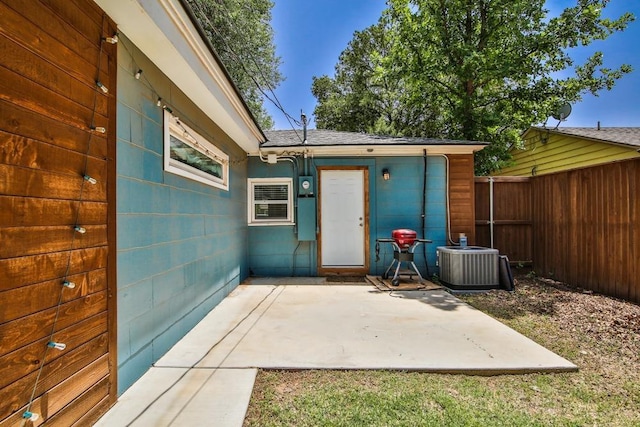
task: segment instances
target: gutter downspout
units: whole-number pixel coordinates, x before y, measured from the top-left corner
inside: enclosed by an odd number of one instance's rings
[[[445,184],[446,206],[445,205],[446,213],[446,236],[447,242],[454,245],[458,245],[460,243],[454,241],[451,237],[451,221],[450,206],[449,183],[449,157],[445,154],[440,155],[445,159],[446,163]]]

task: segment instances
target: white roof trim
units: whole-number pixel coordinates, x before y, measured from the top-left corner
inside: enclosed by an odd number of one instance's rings
[[[298,154],[307,153],[317,157],[340,156],[357,156],[361,157],[392,156],[422,156],[425,149],[428,155],[471,154],[484,148],[484,145],[412,145],[408,146],[392,145],[362,145],[352,146],[306,146],[284,147],[266,147],[258,151],[251,152],[250,155],[254,156],[258,156],[261,151],[262,155],[269,153],[274,153],[278,155],[289,154]]]
[[[216,59],[211,53],[187,14],[178,0],[94,0],[116,23],[120,32],[124,34],[209,117],[232,139],[247,152],[255,151],[264,137]]]

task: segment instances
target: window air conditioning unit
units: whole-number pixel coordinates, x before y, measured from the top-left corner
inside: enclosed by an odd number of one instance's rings
[[[463,248],[458,246],[442,246],[437,248],[437,261],[440,272],[440,280],[453,290],[470,290],[491,289],[499,287],[499,250],[475,246],[468,246]]]

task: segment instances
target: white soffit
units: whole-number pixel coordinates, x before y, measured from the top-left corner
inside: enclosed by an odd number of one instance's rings
[[[124,34],[205,113],[232,139],[247,152],[255,151],[264,137],[218,63],[209,50],[178,0],[94,0],[116,23],[120,32]]]

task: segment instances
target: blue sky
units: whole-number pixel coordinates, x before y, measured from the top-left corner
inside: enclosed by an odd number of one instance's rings
[[[312,117],[316,102],[311,92],[312,76],[333,75],[338,58],[352,38],[354,31],[361,30],[376,22],[385,6],[385,0],[323,0],[311,1],[289,0],[274,0],[275,5],[272,11],[277,55],[281,57],[283,63],[280,69],[286,79],[276,90],[276,95],[288,113],[297,119],[302,109],[311,120],[310,127],[316,127]],[[571,54],[580,64],[588,55],[597,50],[604,51],[605,66],[611,68],[627,62],[633,66],[634,72],[622,78],[611,91],[602,92],[598,98],[587,94],[581,103],[573,105],[572,115],[560,126],[570,127],[595,126],[599,120],[602,126],[640,126],[640,2],[636,0],[611,0],[604,12],[605,16],[614,18],[626,11],[632,12],[637,18],[624,32],[615,34],[604,41],[598,41],[587,47],[577,49]],[[273,104],[267,102],[265,106],[275,120],[275,129],[291,129],[287,119]],[[546,7],[555,12],[576,2],[568,0],[549,0]],[[549,124],[554,126],[557,122],[550,118]]]

